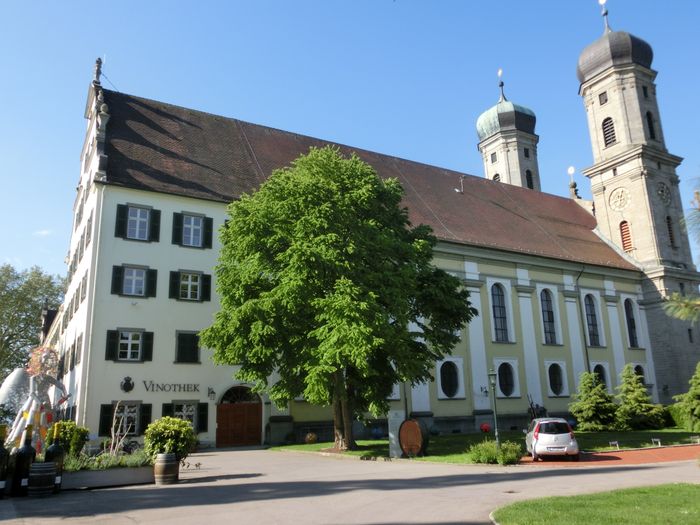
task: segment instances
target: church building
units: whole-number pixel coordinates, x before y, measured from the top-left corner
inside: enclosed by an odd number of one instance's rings
[[[382,176],[400,180],[412,224],[429,224],[438,239],[433,263],[460,278],[479,314],[462,331],[460,341],[449,357],[435,363],[433,382],[395,386],[391,404],[443,431],[474,431],[492,416],[488,372],[494,369],[499,414],[507,428],[526,424],[530,402],[546,407],[550,414],[566,415],[581,372],[595,371],[613,394],[623,367],[631,363],[657,402],[670,403],[673,395],[684,391],[700,354],[698,336],[689,323],[667,317],[661,305],[672,292],[697,293],[700,277],[693,264],[688,238],[681,226],[683,211],[676,169],[682,159],[666,151],[650,45],[634,35],[609,29],[606,18],[604,34],[580,53],[577,72],[588,121],[594,164],[583,172],[591,183],[593,202],[580,200],[573,182],[569,199],[542,192],[539,170],[535,112],[508,100],[505,93],[477,119],[478,148],[483,158],[485,178],[338,144],[344,154],[356,153]],[[200,347],[197,333],[210,325],[219,305],[215,272],[220,246],[218,232],[227,219],[227,204],[256,189],[273,171],[327,141],[104,89],[98,60],[85,107],[86,130],[70,246],[66,298],[46,339],[61,355],[58,376],[71,394],[64,416],[90,428],[93,440],[108,436],[116,412],[129,435],[141,435],[148,423],[166,414],[191,421],[202,444],[220,447],[278,442],[314,430],[330,438],[331,410],[297,399],[280,409],[236,379],[234,366],[214,366],[210,349]]]

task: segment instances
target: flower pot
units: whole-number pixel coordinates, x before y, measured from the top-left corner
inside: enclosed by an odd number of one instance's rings
[[[154,466],[154,476],[156,485],[176,484],[179,480],[179,461],[178,461],[175,453],[165,453],[161,454],[157,454]]]

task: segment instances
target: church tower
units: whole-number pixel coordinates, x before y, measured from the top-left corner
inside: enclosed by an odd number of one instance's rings
[[[500,95],[498,103],[480,115],[476,123],[477,132],[479,139],[478,147],[483,159],[486,179],[493,180],[540,191],[541,189],[537,156],[537,146],[539,138],[535,133],[536,118],[534,112],[527,108],[508,101],[504,94],[502,81],[499,81]]]
[[[682,226],[683,211],[676,168],[683,159],[668,152],[665,144],[657,98],[656,73],[651,67],[653,55],[652,47],[640,38],[622,31],[614,31],[609,27],[606,10],[603,5],[604,35],[584,49],[579,58],[577,72],[588,121],[593,153],[594,165],[582,172],[590,179],[598,227],[601,233],[636,261],[647,277],[644,292],[645,306],[652,336],[652,344],[659,391],[662,402],[670,401],[670,395],[687,390],[687,382],[698,358],[697,337],[688,323],[671,319],[662,311],[662,301],[674,292],[697,292],[699,276],[693,264],[688,237]]]

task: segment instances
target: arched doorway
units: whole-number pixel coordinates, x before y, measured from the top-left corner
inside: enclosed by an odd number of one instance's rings
[[[223,447],[257,445],[261,444],[262,420],[262,403],[260,397],[245,386],[234,386],[225,393],[217,407],[216,447]]]

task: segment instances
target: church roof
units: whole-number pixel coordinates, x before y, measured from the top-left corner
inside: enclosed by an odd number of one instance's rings
[[[583,83],[609,68],[615,66],[633,64],[637,64],[650,69],[653,58],[653,51],[650,45],[642,39],[623,31],[612,31],[608,29],[602,36],[584,49],[579,57],[577,68],[577,76],[579,81]]]
[[[110,118],[107,128],[107,183],[131,188],[223,202],[227,203],[255,190],[274,169],[283,167],[313,146],[321,147],[329,143],[319,139],[112,91],[104,90],[104,98],[109,107]],[[429,224],[440,240],[629,270],[638,270],[595,234],[596,220],[573,200],[463,174],[458,172],[365,150],[338,145],[344,154],[354,153],[374,167],[382,178],[396,177],[405,189],[405,201],[412,224]],[[455,192],[462,178],[464,193]]]

